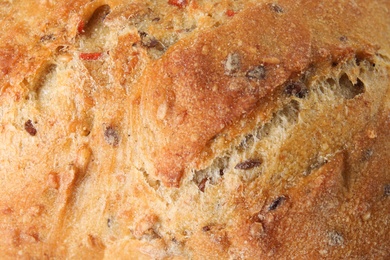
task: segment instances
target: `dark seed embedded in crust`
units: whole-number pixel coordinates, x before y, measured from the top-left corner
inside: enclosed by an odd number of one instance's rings
[[[107,220],[107,225],[110,229],[112,225],[112,221],[109,217]]]
[[[368,149],[364,151],[363,150],[362,159],[363,161],[367,161],[368,160],[372,157],[373,153],[373,150],[372,149]]]
[[[327,163],[328,163],[328,159],[326,157],[318,156],[309,166],[306,172],[305,173],[306,176],[310,174],[311,172],[320,168]]]
[[[284,11],[282,7],[274,3],[270,3],[272,4],[269,4],[270,9],[274,12],[277,13],[283,13]]]
[[[203,232],[207,232],[211,230],[210,226],[204,226],[202,229]]]
[[[53,34],[47,34],[49,35],[45,35],[40,38],[41,43],[42,42],[45,42],[55,40],[55,38]]]
[[[104,135],[104,137],[107,143],[113,146],[117,146],[119,143],[119,136],[117,131],[112,126],[108,126],[105,130]]]
[[[37,131],[33,124],[31,120],[27,120],[25,123],[24,127],[27,132],[32,136],[35,136],[37,133]]]
[[[204,192],[206,184],[208,179],[206,178],[205,178],[199,183],[198,187],[201,192]]]
[[[349,39],[345,36],[340,36],[339,40],[343,42],[347,41]]]
[[[278,197],[269,205],[268,210],[271,211],[272,211],[279,207],[283,202],[284,200],[285,202],[286,198],[285,196],[280,196]]]
[[[140,32],[141,42],[141,43],[144,47],[151,48],[155,48],[158,50],[163,51],[165,48],[163,44],[158,40],[154,37],[150,35],[145,32]]]
[[[255,79],[260,80],[265,78],[266,74],[265,67],[261,65],[259,66],[257,66],[250,70],[246,73],[246,77],[250,79]]]
[[[258,159],[253,159],[255,160],[248,160],[240,163],[235,166],[235,169],[246,170],[247,170],[260,166],[262,162]]]
[[[390,184],[386,184],[388,185],[385,185],[384,190],[385,197],[386,196],[390,196]]]
[[[293,95],[299,98],[303,98],[307,96],[308,92],[308,89],[304,83],[300,82],[293,82],[289,84],[288,84],[285,89],[285,93],[290,96],[294,96]]]

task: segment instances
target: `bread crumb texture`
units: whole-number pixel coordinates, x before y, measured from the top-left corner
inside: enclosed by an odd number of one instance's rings
[[[0,259],[378,259],[390,259],[390,2],[386,0],[364,1],[244,0],[112,0],[26,1],[0,0]]]

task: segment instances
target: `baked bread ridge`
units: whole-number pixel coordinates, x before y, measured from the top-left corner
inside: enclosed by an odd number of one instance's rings
[[[145,163],[147,171],[163,181],[164,185],[178,186],[185,169],[204,148],[208,142],[225,128],[241,118],[250,115],[263,97],[273,92],[275,88],[304,74],[312,64],[320,64],[331,59],[338,62],[348,58],[351,53],[362,55],[375,52],[375,47],[370,41],[359,39],[362,35],[359,27],[348,29],[352,39],[346,44],[342,44],[344,37],[341,32],[344,25],[359,17],[345,13],[340,20],[334,21],[326,16],[316,24],[316,20],[305,21],[304,16],[309,15],[300,10],[300,5],[289,4],[285,14],[273,5],[264,3],[251,6],[236,15],[231,21],[209,32],[206,30],[177,43],[168,53],[151,68],[151,72],[145,71],[143,84],[138,85],[142,90],[134,97],[141,107],[132,106],[142,114],[139,125],[145,131],[135,131],[142,134],[139,144],[146,151],[142,157],[148,159]],[[331,35],[320,35],[325,33],[318,25],[322,26],[323,22],[331,23],[329,27],[340,28],[338,32],[326,32]],[[264,69],[261,80],[248,76],[252,71]],[[306,7],[310,10],[309,3],[301,3]],[[151,95],[155,102],[150,102]]]
[[[24,19],[35,10],[31,2],[1,4],[8,15],[2,17],[1,94],[2,136],[1,153],[0,226],[2,258],[89,258],[126,259],[281,258],[387,258],[389,250],[389,147],[390,106],[389,80],[389,1],[364,2],[260,1],[169,1],[136,1],[129,3],[118,1],[74,1],[66,3],[45,2],[47,13]],[[241,32],[248,21],[255,21],[253,32]],[[259,41],[251,57],[252,38]],[[9,28],[18,32],[14,40]],[[287,30],[292,35],[282,36]],[[183,107],[189,110],[182,115]]]

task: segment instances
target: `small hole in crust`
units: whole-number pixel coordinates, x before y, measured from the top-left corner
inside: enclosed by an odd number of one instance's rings
[[[207,168],[202,170],[196,171],[194,173],[193,181],[198,187],[201,192],[204,192],[208,185],[214,185],[218,183],[223,177],[225,175],[225,171],[228,166],[228,159],[227,157],[217,158],[216,161],[211,166]]]
[[[304,98],[308,95],[309,91],[307,87],[303,82],[298,81],[296,82],[292,82],[287,85],[285,89],[285,93],[290,96],[295,96],[299,98]]]
[[[153,36],[152,36],[145,32],[141,31],[139,34],[141,38],[141,43],[144,47],[149,48],[154,48],[160,51],[164,51],[165,50],[165,46],[158,40]]]
[[[352,99],[358,95],[364,93],[365,91],[365,86],[363,82],[358,78],[357,77],[357,81],[355,84],[349,79],[348,75],[344,73],[340,78],[339,81],[340,93],[341,91],[342,96],[346,98],[347,99]]]
[[[111,10],[109,5],[102,5],[97,8],[89,19],[87,23],[81,29],[79,28],[78,30],[83,33],[87,35],[88,35],[92,34],[95,29],[102,23]]]
[[[57,65],[52,63],[49,63],[45,65],[41,71],[39,76],[34,85],[34,90],[39,94],[40,89],[42,88],[51,76],[53,76],[54,73],[56,69]]]
[[[284,196],[280,196],[278,197],[273,201],[272,202],[269,206],[268,209],[270,211],[276,210],[286,199],[286,197]]]

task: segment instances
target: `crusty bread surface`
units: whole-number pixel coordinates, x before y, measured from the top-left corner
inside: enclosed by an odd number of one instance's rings
[[[156,0],[87,0],[0,1],[0,259],[390,259],[390,0],[342,0],[338,1],[284,0]]]

